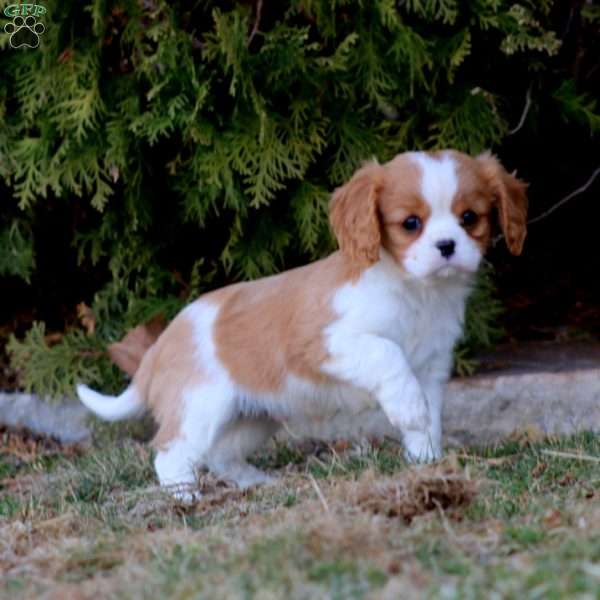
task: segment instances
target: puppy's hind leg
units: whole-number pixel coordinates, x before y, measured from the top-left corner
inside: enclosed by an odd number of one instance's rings
[[[278,423],[266,417],[255,418],[247,417],[241,417],[226,426],[216,440],[207,457],[207,465],[210,470],[224,479],[234,482],[241,490],[252,486],[272,482],[274,478],[247,462],[246,458],[263,445],[269,438],[273,436],[279,427]]]
[[[177,422],[176,430],[166,442],[160,439],[164,430],[159,430],[156,440],[159,447],[155,460],[155,469],[161,486],[166,488],[178,499],[190,503],[200,496],[196,483],[196,468],[205,463],[210,449],[223,429],[234,414],[234,396],[227,386],[211,386],[203,385],[190,387],[183,391],[181,402],[181,410],[178,416],[174,413],[169,416],[168,423]],[[161,423],[161,428],[165,428],[165,423]]]
[[[200,495],[197,489],[195,469],[198,463],[198,452],[194,445],[186,439],[180,438],[169,443],[167,447],[158,450],[155,458],[154,465],[160,485],[172,494],[174,498],[183,502],[193,502]]]

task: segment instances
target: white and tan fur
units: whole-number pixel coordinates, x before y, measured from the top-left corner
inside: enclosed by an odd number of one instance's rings
[[[196,467],[203,466],[243,487],[267,481],[269,477],[247,463],[245,459],[275,433],[281,422],[298,418],[326,418],[341,409],[355,411],[377,402],[402,436],[408,458],[427,461],[441,457],[441,415],[444,387],[450,373],[453,346],[461,334],[465,304],[473,278],[492,233],[491,217],[495,211],[511,252],[519,255],[524,241],[527,203],[524,184],[506,172],[495,158],[487,154],[474,158],[452,151],[402,154],[384,165],[370,163],[361,168],[348,183],[335,191],[331,205],[331,222],[341,250],[315,263],[260,280],[236,284],[207,294],[185,308],[146,352],[129,388],[118,397],[102,396],[83,385],[77,387],[80,400],[103,419],[117,420],[152,411],[159,427],[154,443],[157,450],[155,465],[161,485],[172,486],[181,497],[193,496]],[[455,244],[450,256],[443,256],[438,243],[450,240]],[[421,225],[417,231],[406,230],[407,217],[419,217]],[[476,223],[464,224],[465,211],[475,211]]]

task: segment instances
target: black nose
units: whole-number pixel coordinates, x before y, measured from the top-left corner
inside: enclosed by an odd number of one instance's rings
[[[455,248],[455,241],[449,239],[447,240],[441,240],[436,243],[436,246],[439,250],[443,258],[449,258],[453,255]]]

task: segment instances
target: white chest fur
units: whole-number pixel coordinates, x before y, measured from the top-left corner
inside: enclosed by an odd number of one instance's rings
[[[361,334],[371,334],[389,339],[400,346],[411,368],[417,371],[425,367],[432,357],[440,354],[448,354],[461,334],[466,299],[470,288],[470,279],[464,276],[421,280],[412,280],[401,274],[389,258],[384,255],[378,263],[364,272],[357,282],[347,284],[336,293],[333,302],[334,309],[340,317],[328,329],[329,345],[352,344],[352,337]]]

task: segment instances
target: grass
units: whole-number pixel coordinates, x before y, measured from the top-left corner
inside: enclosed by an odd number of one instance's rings
[[[600,437],[588,433],[562,439],[541,439],[528,433],[495,448],[454,452],[434,467],[407,467],[397,443],[350,445],[307,444],[297,449],[279,443],[255,458],[258,464],[281,474],[277,485],[241,492],[205,475],[200,478],[205,497],[194,507],[177,504],[155,486],[148,447],[130,440],[112,441],[83,450],[63,449],[42,440],[21,440],[13,435],[0,453],[0,596],[4,598],[285,598],[548,598],[553,599],[600,598]]]

